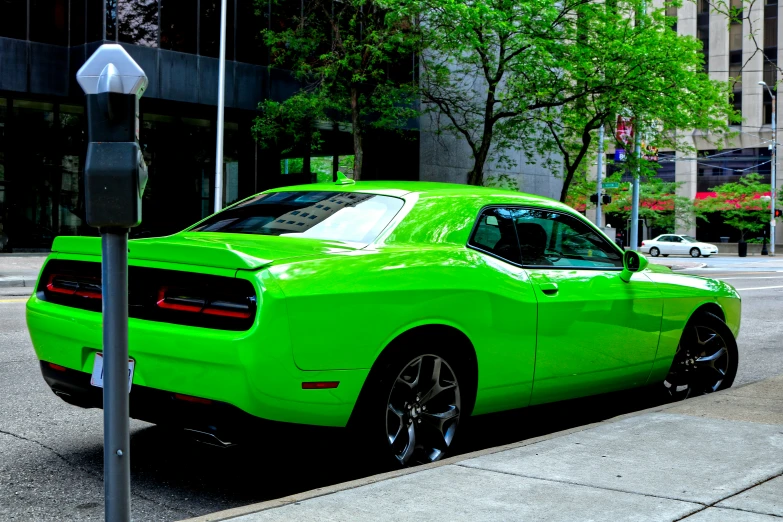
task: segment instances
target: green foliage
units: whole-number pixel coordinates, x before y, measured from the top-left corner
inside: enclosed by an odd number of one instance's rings
[[[664,230],[667,233],[674,233],[677,228],[688,228],[702,212],[695,207],[692,200],[676,194],[676,189],[683,183],[665,182],[655,176],[640,183],[639,198],[639,218],[645,220],[648,226]],[[612,191],[612,202],[603,207],[605,212],[619,214],[624,222],[631,217],[632,191],[628,186],[628,190]]]
[[[618,114],[631,117],[640,122],[641,141],[660,149],[695,152],[693,144],[679,136],[672,129],[701,129],[704,135],[719,143],[728,133],[727,121],[738,122],[739,118],[729,103],[729,86],[724,82],[713,81],[703,70],[703,56],[700,40],[679,35],[670,28],[675,19],[665,17],[663,7],[641,13],[637,2],[619,1],[613,4],[589,3],[577,7],[577,44],[570,51],[571,63],[563,77],[574,85],[572,92],[589,94],[567,102],[562,108],[541,110],[536,115],[538,127],[545,130],[537,145],[541,151],[559,150],[563,156],[564,184],[560,200],[565,200],[569,185],[576,171],[585,159],[593,157],[595,131],[605,124],[607,144],[614,143],[614,125]],[[636,157],[632,143],[616,145],[627,150],[627,167],[644,179],[654,176],[657,163]]]
[[[301,124],[314,120],[350,121],[354,144],[355,179],[360,179],[363,156],[362,138],[368,127],[399,129],[417,115],[414,104],[415,87],[412,68],[407,74],[391,75],[390,69],[410,63],[416,37],[411,23],[385,0],[304,0],[303,4],[263,32],[265,41],[271,52],[273,65],[291,70],[295,78],[304,85],[303,99],[291,102],[292,107],[282,116],[291,116],[296,128],[304,128]],[[272,141],[289,130],[283,124],[272,124],[278,108],[268,102],[262,109],[270,111],[271,119],[259,122],[258,137]],[[284,12],[288,5],[284,0],[277,0],[274,8]]]
[[[611,125],[616,114],[626,112],[656,123],[647,139],[660,147],[687,148],[669,129],[698,128],[709,132],[716,139],[728,130],[727,122],[733,111],[728,101],[728,86],[711,80],[704,72],[700,41],[673,32],[662,8],[641,14],[639,2],[624,0],[604,2],[529,0],[394,0],[421,20],[422,77],[421,82],[422,99],[438,130],[465,140],[473,153],[474,165],[468,175],[468,183],[482,185],[485,162],[494,160],[501,168],[514,163],[510,151],[521,150],[532,160],[539,156],[553,171],[563,169],[565,181],[560,200],[566,200],[570,183],[591,149],[592,133],[602,124]],[[631,158],[631,167],[645,176],[650,174],[651,166]]]
[[[280,149],[283,154],[289,152],[296,146],[304,142],[311,148],[317,148],[321,141],[320,132],[314,125],[319,120],[324,118],[327,107],[327,100],[313,92],[301,91],[281,103],[271,100],[266,100],[259,105],[261,115],[256,117],[251,130],[255,138],[263,148],[275,147]]]
[[[753,173],[744,176],[735,182],[728,182],[712,189],[716,193],[716,197],[699,200],[697,206],[701,213],[700,217],[706,221],[708,220],[706,213],[720,212],[724,219],[724,223],[740,231],[741,240],[745,240],[745,233],[761,233],[768,224],[770,216],[770,204],[768,199],[755,197],[771,190],[771,185],[762,182],[762,177],[758,174]]]
[[[500,174],[496,176],[489,176],[485,181],[485,186],[490,187],[495,187],[500,188],[505,190],[509,190],[518,191],[519,187],[518,181],[514,178],[507,174]]]

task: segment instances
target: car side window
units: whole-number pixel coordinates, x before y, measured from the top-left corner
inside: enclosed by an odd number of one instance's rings
[[[520,263],[520,252],[513,220],[514,211],[506,208],[490,208],[484,210],[479,218],[469,245],[486,252],[490,253],[514,263]]]
[[[604,268],[623,268],[622,256],[608,241],[586,224],[575,218],[563,213],[542,209],[517,209],[514,214],[515,227],[519,238],[521,255],[523,265],[534,266]]]
[[[670,236],[662,236],[657,240],[660,242],[670,242]]]
[[[683,242],[682,238],[677,236],[670,236],[670,241],[672,242],[679,243]]]

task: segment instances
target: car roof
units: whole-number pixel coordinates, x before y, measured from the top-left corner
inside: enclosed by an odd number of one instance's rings
[[[416,194],[421,199],[432,197],[455,196],[461,196],[497,199],[497,203],[510,203],[522,205],[545,206],[574,212],[572,208],[556,200],[542,196],[492,187],[485,187],[454,183],[418,181],[360,181],[346,184],[335,183],[299,185],[272,189],[265,192],[310,191],[348,192],[370,193],[398,197],[403,197],[410,194]]]

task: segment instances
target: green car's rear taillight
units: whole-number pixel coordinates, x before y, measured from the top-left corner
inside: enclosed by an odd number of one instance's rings
[[[177,271],[137,267],[131,266],[129,270],[129,316],[133,318],[218,329],[239,331],[249,329],[254,321],[256,310],[256,297],[254,288],[249,281],[225,277]],[[100,312],[102,307],[100,263],[76,261],[52,260],[47,265],[38,288],[39,297],[52,303]]]

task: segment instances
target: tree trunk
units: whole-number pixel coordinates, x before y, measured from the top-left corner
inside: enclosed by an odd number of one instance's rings
[[[484,179],[483,176],[483,168],[486,162],[488,152],[482,144],[479,151],[474,158],[474,165],[468,174],[468,179],[467,183],[470,185],[479,186],[483,186]]]
[[[354,180],[359,181],[362,176],[363,152],[360,118],[359,101],[359,93],[358,86],[352,86],[350,96],[351,104],[352,129],[354,149]]]

